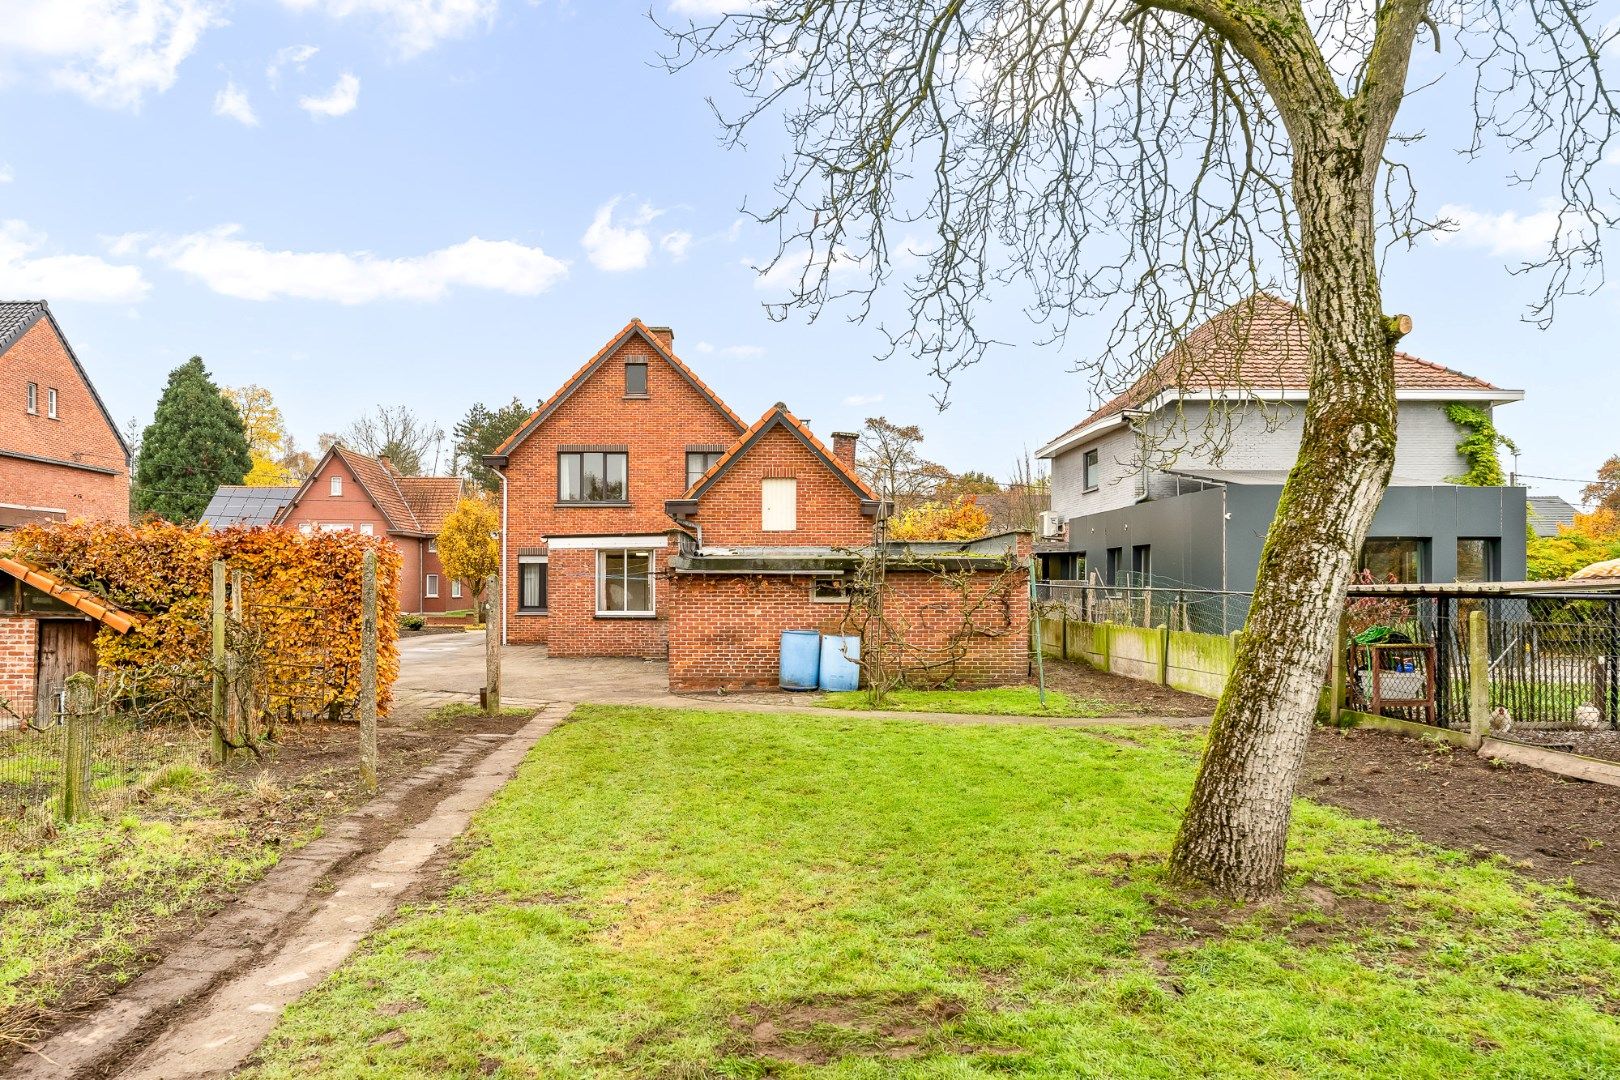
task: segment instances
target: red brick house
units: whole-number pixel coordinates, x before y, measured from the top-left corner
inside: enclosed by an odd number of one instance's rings
[[[513,644],[546,644],[552,656],[604,655],[658,657],[666,655],[669,614],[661,592],[673,527],[664,504],[681,496],[743,432],[745,425],[673,352],[673,332],[634,319],[549,397],[486,462],[502,475],[503,640]]]
[[[325,456],[274,519],[276,525],[299,528],[303,532],[353,530],[367,535],[386,534],[401,551],[400,610],[404,612],[437,613],[471,606],[461,582],[447,579],[437,554],[436,539],[445,521],[464,494],[464,481],[457,477],[403,476],[386,457],[376,458],[336,445]]]
[[[547,644],[551,656],[667,656],[672,690],[776,686],[782,630],[811,629],[848,634],[870,631],[851,603],[846,584],[873,542],[875,525],[885,508],[854,471],[855,435],[836,433],[831,451],[780,403],[748,428],[674,353],[672,331],[632,320],[531,415],[513,436],[485,460],[502,475],[503,640],[511,644]],[[890,545],[900,564],[883,594],[890,630],[901,626],[912,657],[950,641],[951,662],[929,669],[929,677],[968,686],[1020,680],[1028,673],[1028,580],[1007,573],[1008,566],[1028,566],[1028,534],[1009,534],[967,544]],[[945,586],[934,569],[953,570],[966,591]],[[973,620],[972,633],[954,635],[966,611]]]
[[[781,632],[798,628],[870,638],[878,631],[847,584],[875,543],[874,523],[884,507],[854,471],[855,436],[837,433],[831,452],[780,402],[744,433],[667,511],[681,528],[667,563],[669,683],[675,691],[762,688],[777,685]],[[971,686],[1021,681],[1028,674],[1028,581],[1019,574],[1029,555],[1028,534],[1008,534],[967,543],[889,544],[890,561],[881,595],[891,649],[913,680]]]
[[[130,454],[111,416],[44,301],[0,302],[0,530],[29,522],[86,518],[125,522],[129,521]]]

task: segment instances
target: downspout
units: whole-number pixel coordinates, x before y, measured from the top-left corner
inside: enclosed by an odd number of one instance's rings
[[[509,567],[508,556],[508,484],[504,471],[501,469],[501,536],[500,565],[501,569],[499,590],[500,614],[499,632],[502,646],[509,644],[508,635],[507,596]]]

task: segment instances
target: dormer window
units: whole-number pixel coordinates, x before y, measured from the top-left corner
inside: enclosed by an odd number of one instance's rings
[[[330,478],[329,490],[332,497],[340,497],[343,493],[343,479],[341,475],[334,474]]]
[[[625,397],[648,397],[648,365],[644,362],[628,362],[625,366]]]

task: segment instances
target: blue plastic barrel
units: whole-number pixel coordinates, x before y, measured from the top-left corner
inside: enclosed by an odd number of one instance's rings
[[[820,661],[820,633],[814,630],[784,630],[781,637],[779,686],[787,690],[814,690],[818,684]]]
[[[854,690],[858,688],[860,679],[859,661],[861,641],[859,635],[824,635],[821,640],[820,665],[820,689],[827,691],[839,691]]]

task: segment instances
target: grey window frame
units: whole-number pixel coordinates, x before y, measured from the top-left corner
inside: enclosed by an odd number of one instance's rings
[[[557,456],[557,503],[568,505],[623,505],[630,501],[628,478],[628,451],[583,451],[559,450]],[[586,471],[587,458],[600,458],[603,498],[586,498],[587,475]],[[606,496],[609,471],[608,460],[613,458],[622,460],[622,485],[620,493],[612,498]],[[565,471],[571,458],[575,461],[578,479],[578,497],[569,498],[565,493]]]
[[[724,455],[724,451],[696,451],[688,450],[686,454],[686,488],[689,489]],[[694,472],[693,458],[704,458],[705,464]]]
[[[527,613],[546,613],[549,609],[549,556],[524,556],[520,555],[518,559],[518,603],[517,610],[520,614]],[[537,585],[539,606],[533,606],[525,604],[525,570],[529,567],[536,567],[538,571],[538,581]]]
[[[1100,454],[1098,449],[1093,449],[1082,451],[1082,492],[1090,492],[1098,490],[1098,482],[1096,474],[1100,467]]]
[[[624,366],[625,376],[624,397],[634,399],[642,399],[650,397],[649,366],[645,361],[627,361]],[[638,367],[640,371],[641,390],[637,391],[631,388],[631,370]]]

